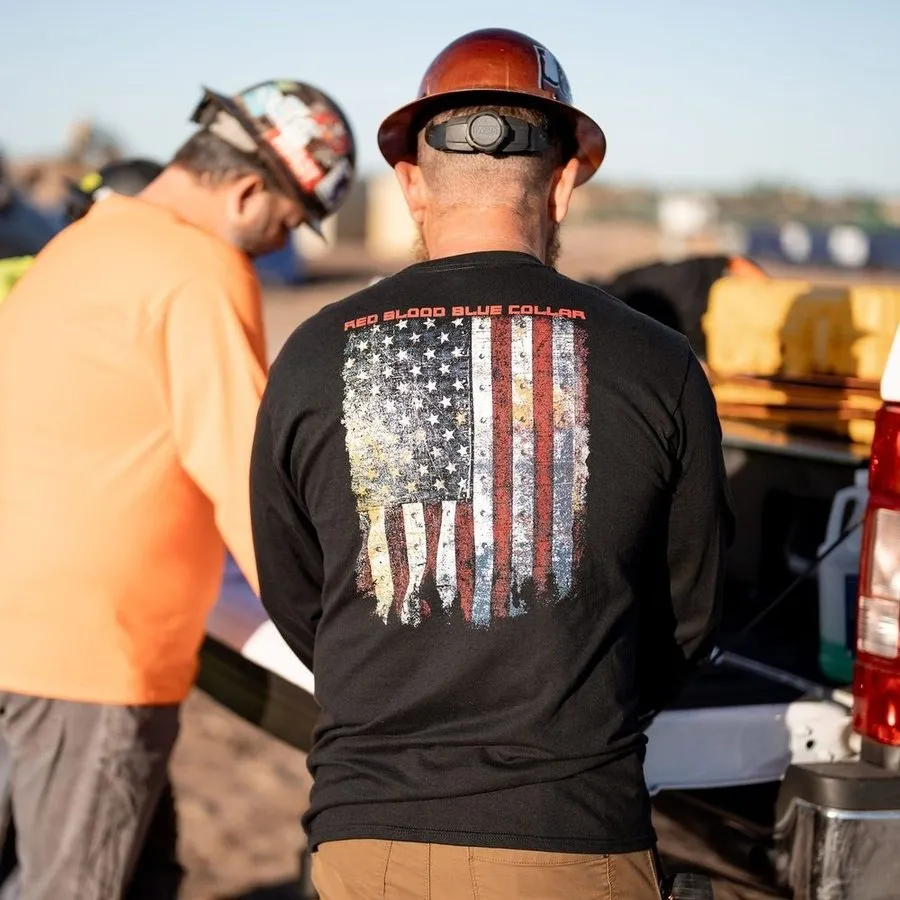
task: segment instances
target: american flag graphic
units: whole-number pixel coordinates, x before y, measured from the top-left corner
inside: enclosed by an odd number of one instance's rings
[[[440,611],[458,613],[473,626],[488,627],[494,620],[524,614],[533,603],[558,601],[570,594],[582,547],[582,522],[587,482],[588,427],[585,342],[582,326],[570,319],[546,316],[504,315],[449,318],[400,319],[350,331],[345,347],[343,421],[363,541],[356,574],[360,592],[374,599],[377,616],[415,625]]]

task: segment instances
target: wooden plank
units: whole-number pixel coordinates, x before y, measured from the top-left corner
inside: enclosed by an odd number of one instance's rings
[[[863,412],[877,412],[881,405],[880,397],[832,391],[787,391],[761,386],[753,386],[724,384],[715,386],[713,390],[719,404],[804,408],[828,410],[834,408],[854,409]]]
[[[840,407],[827,410],[819,410],[802,408],[743,404],[719,404],[719,415],[723,418],[774,421],[800,425],[826,425],[856,421],[874,421],[876,412],[862,411]]]

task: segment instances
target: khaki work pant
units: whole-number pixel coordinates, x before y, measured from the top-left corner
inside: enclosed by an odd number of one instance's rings
[[[322,843],[312,855],[312,880],[321,900],[661,900],[652,853],[648,852],[614,855],[572,854],[374,840],[345,840]]]

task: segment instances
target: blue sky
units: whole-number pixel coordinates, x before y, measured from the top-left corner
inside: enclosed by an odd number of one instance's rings
[[[505,26],[527,32],[548,46],[566,69],[577,104],[599,121],[607,133],[610,150],[599,180],[648,182],[673,187],[732,186],[760,179],[784,179],[830,193],[856,187],[900,196],[900,0],[604,0],[537,3],[530,0],[454,0],[442,3],[347,0],[343,2],[204,0],[10,0],[3,5],[0,69],[0,143],[10,154],[53,151],[61,146],[67,125],[76,117],[92,116],[122,137],[130,151],[165,159],[191,131],[187,121],[204,83],[229,93],[270,77],[294,78],[318,84],[339,100],[355,126],[362,172],[385,171],[374,137],[382,116],[413,97],[427,63],[448,41],[476,27]]]

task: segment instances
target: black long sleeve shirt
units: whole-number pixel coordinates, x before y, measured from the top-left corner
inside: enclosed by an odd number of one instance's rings
[[[654,842],[642,765],[641,714],[660,707],[678,688],[689,666],[707,647],[718,617],[723,560],[732,527],[718,421],[710,386],[686,339],[594,288],[568,279],[526,253],[484,252],[419,263],[319,312],[296,330],[272,367],[257,426],[251,480],[253,525],[263,604],[290,646],[314,672],[321,713],[308,763],[315,780],[305,824],[312,845],[341,838],[376,838],[570,852],[613,853],[645,850]]]

